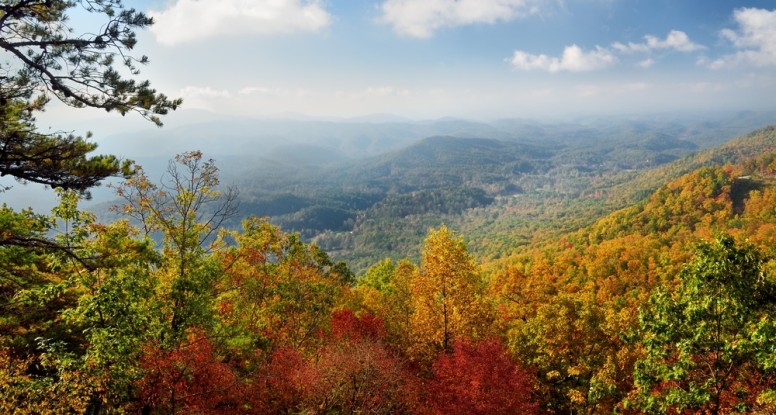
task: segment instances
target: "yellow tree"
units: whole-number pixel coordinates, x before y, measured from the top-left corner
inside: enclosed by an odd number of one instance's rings
[[[410,343],[409,335],[410,319],[412,312],[412,297],[410,282],[418,272],[417,266],[405,258],[394,263],[389,257],[369,268],[363,277],[359,279],[358,284],[353,291],[356,303],[350,306],[354,309],[362,309],[381,318],[384,323],[387,334],[387,341],[403,350],[407,350]]]
[[[299,351],[313,348],[328,323],[331,313],[347,292],[352,282],[352,275],[343,262],[334,262],[318,246],[303,243],[297,234],[286,234],[266,219],[252,217],[243,221],[243,232],[224,231],[219,242],[222,248],[216,251],[215,255],[220,261],[224,270],[224,278],[218,288],[220,294],[217,301],[218,313],[224,330],[231,331],[231,342],[258,346],[270,351],[285,347]]]
[[[417,360],[426,361],[433,358],[439,351],[451,349],[453,339],[464,337],[479,338],[491,332],[491,314],[483,297],[483,284],[478,267],[468,253],[463,238],[447,228],[443,226],[436,230],[431,230],[424,243],[420,269],[410,281],[410,287],[412,298],[412,311],[409,329],[411,338],[410,355]]]

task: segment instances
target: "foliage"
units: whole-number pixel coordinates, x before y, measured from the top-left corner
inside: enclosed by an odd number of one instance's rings
[[[149,81],[137,81],[137,65],[147,63],[147,57],[133,58],[130,53],[136,43],[135,31],[151,25],[151,20],[141,12],[125,8],[120,0],[102,0],[85,2],[20,0],[4,2],[0,10],[0,48],[4,52],[0,72],[0,175],[59,188],[60,203],[50,215],[35,214],[30,210],[15,212],[4,205],[0,210],[0,325],[3,334],[0,346],[5,371],[0,381],[6,386],[15,385],[6,391],[15,413],[60,413],[117,411],[132,392],[128,387],[137,376],[136,361],[140,345],[156,328],[152,303],[154,281],[149,271],[158,259],[144,240],[135,240],[135,232],[125,223],[98,225],[92,215],[77,209],[79,194],[88,196],[88,190],[110,175],[127,177],[133,173],[130,163],[113,156],[88,156],[97,146],[78,136],[65,132],[41,133],[34,117],[53,97],[74,108],[92,107],[125,114],[133,111],[161,126],[160,117],[181,104],[179,99],[170,100],[150,87]],[[98,30],[76,35],[69,23],[69,12],[91,14],[105,20]]]
[[[444,226],[436,230],[430,230],[425,242],[420,270],[410,281],[412,315],[409,320],[409,328],[412,344],[410,350],[411,355],[418,360],[427,361],[441,351],[450,350],[454,339],[462,337],[479,338],[490,334],[490,316],[488,305],[483,297],[484,285],[476,265],[467,251],[462,239]]]
[[[355,413],[392,414],[413,413],[419,407],[418,396],[419,385],[415,378],[405,367],[405,363],[399,355],[385,346],[381,341],[384,334],[381,321],[368,313],[357,317],[349,310],[342,310],[332,315],[332,337],[319,352],[318,361],[314,368],[316,376],[312,389],[312,395],[307,398],[309,408],[315,408],[324,413]]]
[[[3,205],[0,209],[0,288],[0,330],[3,334],[0,343],[1,347],[12,347],[20,353],[26,353],[35,348],[35,337],[53,337],[61,335],[61,328],[50,323],[53,316],[60,308],[73,301],[72,296],[64,295],[61,289],[62,276],[50,271],[47,258],[48,248],[57,246],[47,238],[47,233],[55,227],[54,219],[46,215],[35,214],[29,209],[17,212]],[[52,287],[45,293],[41,293],[43,301],[28,301],[25,293],[48,286]]]
[[[218,170],[197,151],[177,156],[160,184],[152,183],[139,167],[137,175],[118,188],[128,218],[104,225],[77,206],[81,196],[76,190],[59,192],[61,202],[48,216],[0,207],[0,282],[0,411],[14,414],[327,413],[541,413],[556,414],[774,412],[776,376],[776,293],[774,247],[776,232],[776,157],[769,151],[740,164],[698,169],[657,189],[639,203],[555,238],[543,233],[521,249],[505,253],[499,263],[482,264],[470,254],[462,236],[443,225],[428,232],[416,265],[409,259],[379,261],[356,280],[344,263],[335,261],[321,248],[263,218],[247,218],[240,229],[224,229],[228,216],[235,211],[234,197],[219,190]],[[650,137],[643,146],[672,145],[666,137]],[[732,235],[708,240],[720,230]]]
[[[170,164],[160,186],[152,183],[138,166],[137,174],[116,188],[117,195],[124,201],[123,205],[114,207],[137,222],[146,238],[161,234],[162,266],[157,270],[164,292],[160,294],[167,297],[167,309],[172,337],[177,339],[188,327],[206,325],[210,318],[209,301],[219,272],[217,262],[209,261],[204,254],[206,250],[205,244],[218,231],[225,220],[236,213],[236,193],[232,189],[222,192],[218,189],[219,182],[218,171],[212,160],[202,161],[202,153],[194,151],[178,155]]]
[[[533,398],[533,388],[530,374],[511,359],[502,343],[497,338],[475,342],[463,338],[455,341],[450,351],[441,353],[433,365],[433,376],[429,383],[428,402],[433,414],[539,414],[538,407]]]
[[[266,360],[264,365],[250,378],[250,383],[244,388],[244,399],[255,413],[270,414],[284,414],[291,413],[302,407],[302,403],[314,382],[313,374],[309,369],[307,361],[303,354],[290,348],[278,348]]]
[[[172,350],[152,345],[145,346],[140,364],[146,374],[138,382],[140,397],[140,404],[146,413],[171,414],[177,413],[218,414],[239,413],[237,378],[230,367],[217,359],[212,345],[204,334],[193,330],[185,342]]]
[[[418,267],[410,261],[405,259],[394,263],[390,258],[376,264],[368,270],[364,277],[357,279],[357,285],[352,292],[352,296],[359,304],[351,306],[356,309],[361,309],[382,319],[387,333],[387,341],[403,350],[407,350],[411,342],[410,321],[413,310],[412,301],[411,281],[418,272]]]
[[[22,415],[31,414],[50,415],[80,413],[85,413],[89,407],[90,396],[94,389],[92,379],[88,379],[82,372],[75,370],[63,370],[58,378],[41,377],[34,374],[34,365],[30,359],[23,359],[15,358],[6,352],[1,352],[0,357],[0,412],[11,415]]]
[[[630,385],[629,370],[633,363],[634,352],[620,337],[623,330],[628,330],[630,320],[598,303],[590,292],[563,293],[551,299],[532,304],[538,308],[534,315],[514,323],[514,327],[508,333],[512,349],[522,362],[538,369],[538,378],[542,384],[542,400],[548,409],[556,413],[607,413],[621,399]]]
[[[772,390],[773,384],[768,385],[770,374],[776,367],[776,325],[776,283],[774,276],[763,273],[763,260],[759,252],[749,244],[737,245],[730,236],[722,236],[713,241],[699,244],[694,259],[679,273],[680,283],[676,290],[659,290],[651,296],[649,302],[640,313],[639,322],[646,354],[636,365],[634,377],[639,394],[635,402],[647,412],[664,413],[692,410],[714,414],[752,410],[758,397],[758,383],[764,382],[765,391]]]
[[[297,235],[284,233],[277,227],[262,219],[252,218],[244,221],[242,233],[226,232],[221,238],[232,238],[235,244],[230,246],[223,245],[215,254],[224,269],[223,281],[219,288],[218,306],[221,322],[232,330],[251,345],[273,350],[277,348],[305,349],[317,342],[319,332],[325,328],[331,311],[338,303],[352,282],[352,276],[343,263],[333,263],[324,252],[315,246],[302,243]]]

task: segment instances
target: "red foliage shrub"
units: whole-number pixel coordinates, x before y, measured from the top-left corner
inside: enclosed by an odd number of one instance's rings
[[[364,313],[358,317],[350,309],[344,309],[333,312],[331,321],[332,335],[336,340],[349,339],[353,341],[364,339],[383,340],[386,334],[383,322],[381,318],[368,313]]]
[[[303,355],[291,348],[281,348],[274,352],[246,389],[245,399],[250,403],[251,413],[270,414],[282,414],[293,412],[299,408],[317,377]]]
[[[190,335],[187,342],[174,349],[166,350],[154,345],[145,348],[140,364],[144,371],[144,375],[138,382],[142,406],[153,413],[194,413],[206,415],[211,414],[228,414],[239,413],[237,400],[240,388],[235,375],[229,366],[219,361],[214,354],[212,345],[202,332],[195,332]]]
[[[428,384],[427,393],[427,402],[433,413],[449,415],[462,414],[472,415],[483,414],[493,415],[504,414],[538,414],[537,404],[532,400],[532,383],[531,376],[511,359],[501,341],[496,339],[477,342],[460,340],[455,343],[451,352],[440,354],[433,365],[433,377]]]
[[[419,389],[417,376],[405,369],[402,359],[379,342],[371,339],[364,339],[357,341],[340,341],[329,344],[321,350],[315,365],[316,377],[306,398],[306,408],[317,408],[324,413],[354,413],[387,414],[419,413],[415,409],[419,408]]]

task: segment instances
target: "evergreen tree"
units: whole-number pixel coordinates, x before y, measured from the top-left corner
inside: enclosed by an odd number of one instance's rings
[[[150,87],[150,82],[133,79],[139,74],[138,66],[149,62],[146,56],[134,57],[129,54],[136,44],[135,31],[149,26],[153,21],[143,13],[125,7],[120,0],[98,0],[83,2],[56,0],[8,0],[0,5],[0,48],[3,58],[0,64],[0,175],[62,188],[85,191],[106,177],[114,175],[128,176],[132,165],[113,156],[88,156],[97,146],[81,137],[70,134],[41,132],[35,124],[35,114],[43,110],[52,97],[74,108],[92,107],[121,113],[135,112],[161,126],[159,116],[177,108],[182,100],[169,98]],[[74,11],[100,15],[105,21],[98,30],[76,35],[69,24],[68,13]],[[122,71],[130,73],[128,78]]]

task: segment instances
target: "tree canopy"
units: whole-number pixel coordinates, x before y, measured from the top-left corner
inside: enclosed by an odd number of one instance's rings
[[[639,322],[646,354],[635,366],[634,380],[640,394],[636,402],[649,413],[670,413],[689,410],[712,414],[751,411],[762,397],[756,391],[773,394],[772,373],[776,360],[776,283],[763,272],[763,260],[759,252],[751,245],[737,245],[732,237],[722,236],[713,241],[699,244],[695,257],[680,274],[680,283],[676,290],[659,290],[652,295],[647,305],[641,310]]]

